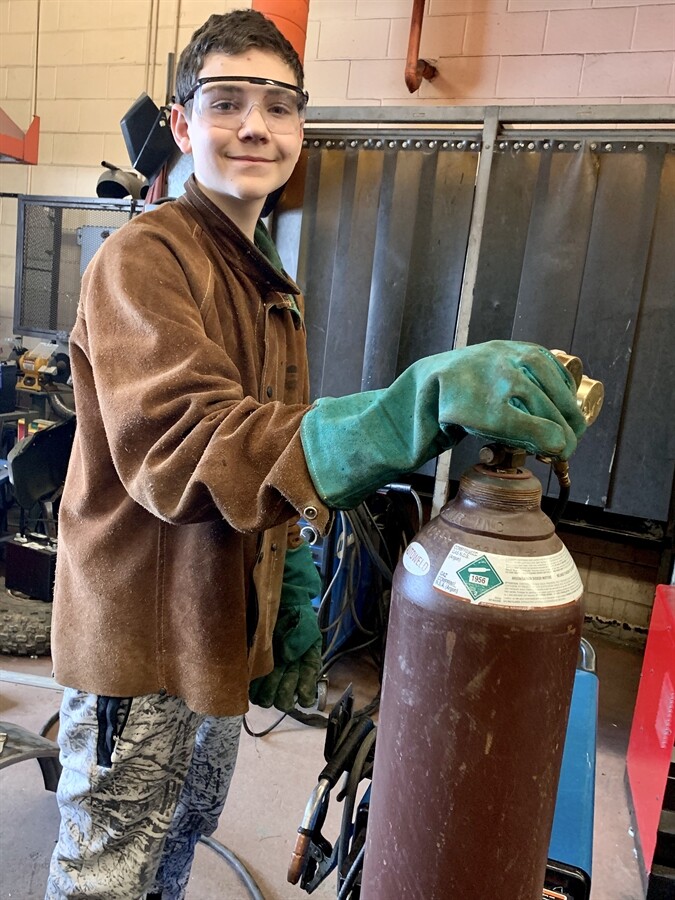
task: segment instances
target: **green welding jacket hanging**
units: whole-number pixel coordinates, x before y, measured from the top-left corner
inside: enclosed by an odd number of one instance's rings
[[[466,433],[566,460],[573,452],[586,426],[577,407],[573,379],[550,353],[539,345],[507,341],[493,341],[424,358],[411,365],[388,388],[335,398],[319,399],[301,420],[301,438],[310,474],[321,498],[333,508],[353,508],[370,493],[400,474],[411,472],[441,452],[455,445]]]

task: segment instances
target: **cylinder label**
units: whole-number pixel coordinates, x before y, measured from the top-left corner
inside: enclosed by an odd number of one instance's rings
[[[517,607],[534,607],[562,605],[577,600],[583,592],[583,585],[573,560],[565,546],[555,554],[536,557],[516,557],[483,552],[455,543],[441,567],[432,585],[439,591],[478,604]]]
[[[412,574],[422,576],[428,574],[430,567],[430,562],[428,554],[424,547],[420,543],[413,541],[408,546],[403,556],[403,566]]]

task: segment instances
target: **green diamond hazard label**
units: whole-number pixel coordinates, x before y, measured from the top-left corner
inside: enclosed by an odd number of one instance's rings
[[[458,570],[455,575],[462,581],[473,600],[476,600],[504,583],[486,556],[481,556]]]
[[[493,553],[468,547],[458,543],[452,546],[434,578],[433,587],[441,593],[461,601],[487,605],[530,609],[560,605],[578,601],[583,593],[583,586],[572,557],[564,547],[555,553],[537,557],[519,557]]]

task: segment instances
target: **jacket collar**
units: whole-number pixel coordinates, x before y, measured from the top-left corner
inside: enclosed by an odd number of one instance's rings
[[[260,221],[256,230],[256,240],[260,242],[263,249],[250,241],[228,216],[217,207],[200,189],[193,174],[185,184],[185,194],[178,198],[176,202],[185,209],[216,241],[224,252],[230,246],[235,252],[227,255],[229,264],[243,271],[255,280],[263,288],[289,296],[287,305],[297,313],[297,307],[292,295],[301,293],[300,289],[281,267],[279,258],[270,237]],[[274,255],[270,251],[270,247],[274,249]],[[269,257],[262,250],[267,250]]]

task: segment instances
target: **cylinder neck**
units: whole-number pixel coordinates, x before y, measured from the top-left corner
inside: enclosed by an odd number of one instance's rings
[[[542,490],[540,481],[526,468],[502,469],[481,464],[477,464],[462,474],[459,490],[465,499],[504,510],[540,509]]]

